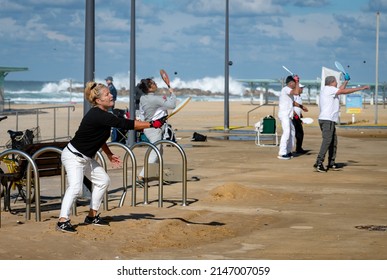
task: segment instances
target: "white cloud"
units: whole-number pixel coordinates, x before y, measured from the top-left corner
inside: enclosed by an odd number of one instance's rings
[[[229,9],[230,15],[247,14],[253,14],[257,15],[262,14],[267,14],[278,13],[282,11],[282,9],[280,6],[273,4],[271,0],[233,0],[229,2]],[[209,1],[207,0],[196,0],[190,2],[187,7],[188,11],[194,14],[208,15],[209,14],[218,14],[223,15],[225,12],[225,0],[213,0]]]
[[[47,38],[52,40],[57,41],[63,42],[72,43],[72,38],[63,34],[61,34],[55,31],[43,31],[43,34],[45,34]]]
[[[294,16],[283,19],[284,25],[286,29],[285,32],[301,43],[305,43],[316,44],[320,40],[327,37],[333,40],[338,39],[341,35],[341,31],[337,23],[331,15],[311,14],[306,15],[308,16]]]
[[[26,7],[22,4],[17,3],[14,1],[4,0],[0,0],[0,5],[2,10],[7,11],[13,11],[24,10],[25,8]]]
[[[202,44],[207,46],[211,44],[211,37],[209,36],[202,36],[201,38],[200,36],[199,42]]]
[[[203,19],[198,18],[191,15],[185,14],[179,12],[173,13],[167,13],[160,11],[158,14],[159,21],[155,22],[142,19],[139,20],[137,25],[138,29],[137,34],[137,41],[140,47],[142,46],[146,47],[153,46],[151,47],[157,46],[158,49],[162,49],[171,50],[171,48],[178,48],[184,45],[190,44],[199,34],[191,36],[186,35],[182,30],[191,28],[203,22]]]
[[[121,18],[117,15],[115,11],[109,10],[103,10],[105,11],[100,11],[96,13],[96,23],[104,32],[109,31],[120,31],[129,32],[130,28],[130,19],[122,18]]]
[[[367,4],[382,7],[387,0],[375,0],[371,1],[357,0],[323,1],[313,0],[304,1],[298,0],[230,0],[230,58],[234,63],[230,72],[240,78],[252,76],[272,77],[278,74],[278,66],[287,63],[291,66],[298,61],[297,69],[304,67],[307,74],[311,68],[321,70],[321,66],[327,59],[334,60],[337,55],[352,65],[351,59],[361,56],[363,60],[371,61],[374,56],[375,32],[375,12],[366,10]],[[136,65],[139,70],[139,76],[157,72],[159,65],[178,71],[181,78],[194,79],[206,76],[216,77],[224,73],[224,48],[225,0],[142,0],[136,2],[136,43],[138,59]],[[26,54],[22,61],[28,61],[28,66],[41,65],[40,55],[50,55],[46,50],[57,49],[52,59],[67,61],[57,69],[71,69],[82,77],[83,71],[70,66],[83,62],[84,42],[85,10],[84,1],[74,0],[0,0],[0,37],[3,43],[2,54],[3,63],[11,65],[20,60],[20,53]],[[130,42],[130,0],[96,0],[96,64],[105,72],[116,73],[128,69]],[[382,12],[381,21],[380,46],[381,70],[385,72],[387,58],[385,48],[387,35],[383,28],[387,24]],[[287,56],[289,50],[296,50],[296,58]],[[68,49],[69,43],[73,47],[70,61]],[[61,75],[53,72],[49,75]],[[371,76],[370,71],[364,74]]]
[[[15,20],[11,18],[7,17],[8,18],[0,18],[0,26],[8,27],[6,28],[1,28],[0,31],[0,37],[5,37],[5,38],[9,36],[11,37],[15,36],[15,32],[17,28],[17,25]]]
[[[237,13],[235,14],[242,13],[253,13],[258,15],[261,14],[267,14],[278,13],[282,12],[282,8],[280,6],[273,4],[271,0],[238,0],[234,1],[230,1],[230,9],[232,9],[232,14]]]

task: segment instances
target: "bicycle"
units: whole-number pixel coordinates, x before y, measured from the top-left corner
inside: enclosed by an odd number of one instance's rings
[[[28,162],[21,157],[13,155],[8,155],[0,159],[0,165],[4,165],[0,169],[1,185],[3,185],[3,190],[1,194],[1,197],[5,196],[4,205],[4,210],[11,210],[10,202],[11,198],[11,193],[17,191],[16,193],[15,204],[20,196],[25,203],[27,199],[26,187],[27,183],[26,174]],[[23,131],[15,131],[9,130],[7,131],[10,136],[10,139],[7,143],[5,147],[19,150],[23,150],[27,146],[33,144],[33,140],[38,132],[38,128],[34,128],[32,129],[27,129]],[[33,177],[31,180],[31,194],[30,196],[31,202],[35,202],[35,190]],[[5,164],[7,172],[6,174],[3,169]],[[0,118],[0,121],[6,118]]]

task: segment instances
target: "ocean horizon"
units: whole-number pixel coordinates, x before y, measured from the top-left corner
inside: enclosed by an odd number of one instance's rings
[[[83,92],[79,90],[84,87],[83,82],[73,81],[70,79],[63,79],[59,81],[26,81],[4,80],[4,92],[5,104],[69,104],[84,103],[84,98]],[[171,79],[171,87],[179,90],[179,95],[176,97],[181,100],[191,96],[192,101],[224,101],[224,77],[207,78],[209,77],[198,80],[190,81],[183,81],[178,78]],[[234,79],[230,78],[229,87],[229,101],[244,101],[257,103],[260,99],[258,92],[264,92],[266,88],[260,87],[254,88],[255,93],[253,94],[247,85]],[[272,102],[277,101],[281,90],[281,84],[271,84],[268,89],[269,95],[268,100]],[[114,77],[114,84],[117,90],[125,90],[129,89],[129,79],[126,77]],[[303,100],[315,101],[318,91],[317,89],[312,88],[309,93],[306,89],[302,95]],[[118,95],[118,102],[129,103],[129,95]],[[167,88],[161,78],[154,78],[160,89],[165,89]],[[364,100],[368,101],[371,97],[371,93],[363,92]],[[105,84],[105,80],[96,80],[97,82]],[[196,94],[198,89],[201,94]]]
[[[59,81],[28,81],[4,80],[4,99],[12,104],[59,104],[80,103],[84,101],[84,95],[79,89],[84,87],[83,82],[73,81],[70,79],[63,79]],[[183,99],[191,95],[193,101],[224,101],[224,80],[221,76],[217,78],[207,78],[200,80],[190,82],[186,82],[176,79],[171,81],[171,88],[184,88],[176,98]],[[230,80],[229,87],[229,101],[251,101],[251,96],[243,95],[248,88],[241,83],[234,80]],[[114,78],[114,84],[117,90],[129,90],[129,83],[128,79]],[[129,102],[129,95],[119,95],[117,98],[119,102]],[[162,79],[154,79],[161,90],[167,88]],[[280,87],[275,87],[269,90],[275,94],[280,92]],[[195,96],[194,89],[202,91]],[[105,80],[99,81],[95,81],[106,84]],[[184,90],[188,91],[185,94]]]

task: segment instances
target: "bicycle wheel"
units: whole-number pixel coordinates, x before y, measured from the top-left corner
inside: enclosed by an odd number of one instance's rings
[[[15,172],[19,172],[20,176],[17,180],[14,181],[16,187],[18,192],[18,196],[20,196],[25,203],[27,199],[27,180],[26,176],[27,177],[26,173],[27,163],[24,159],[24,162],[20,157],[16,157],[13,167],[12,167]],[[30,195],[31,203],[35,202],[35,189],[34,180],[35,179],[31,178],[31,193]]]
[[[4,177],[0,180],[0,184],[2,185],[0,196],[1,197],[5,196],[4,195],[5,189],[7,185],[7,182]],[[0,168],[0,173],[3,174],[4,174],[4,170],[3,172],[2,168]]]
[[[17,183],[16,185],[18,189],[19,194],[20,196],[23,200],[25,203],[27,200],[27,188],[26,183],[24,184]],[[31,203],[34,203],[35,201],[35,189],[34,182],[31,182],[31,196],[30,194]],[[32,181],[34,180],[32,179],[31,179]]]

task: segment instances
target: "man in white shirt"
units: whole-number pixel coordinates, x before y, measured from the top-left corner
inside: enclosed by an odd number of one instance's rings
[[[339,119],[340,105],[339,95],[344,94],[349,94],[361,90],[369,89],[369,85],[365,86],[353,88],[346,88],[350,78],[349,74],[347,72],[344,76],[344,83],[337,89],[338,82],[334,76],[327,76],[325,79],[325,85],[320,94],[319,99],[320,114],[319,115],[319,125],[322,132],[322,144],[314,166],[318,172],[326,172],[328,169],[337,170],[337,166],[335,162],[337,147],[336,125]],[[323,166],[325,156],[328,151],[328,164],[327,169]]]
[[[286,85],[281,91],[279,99],[279,109],[278,116],[281,122],[282,129],[282,133],[280,142],[279,151],[277,158],[280,159],[288,160],[292,158],[292,151],[294,143],[295,131],[294,126],[292,122],[294,111],[293,109],[295,105],[305,111],[307,111],[306,107],[295,102],[294,101],[294,95],[299,95],[300,91],[299,84],[299,77],[296,75],[293,76],[288,76],[286,79]]]

